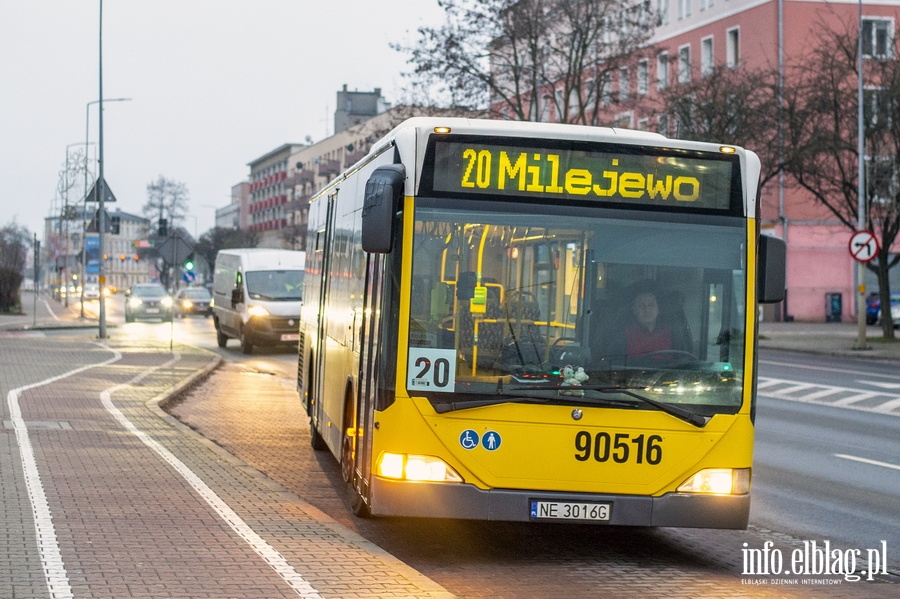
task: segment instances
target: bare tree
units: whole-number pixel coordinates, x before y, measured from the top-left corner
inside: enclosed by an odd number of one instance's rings
[[[209,268],[209,272],[213,271],[216,256],[219,250],[235,248],[253,248],[258,246],[261,236],[259,232],[246,230],[216,227],[202,234],[194,246],[195,258],[202,257]]]
[[[759,155],[762,163],[761,186],[774,179],[782,169],[782,161],[779,140],[779,105],[788,110],[797,103],[793,95],[783,94],[783,101],[779,104],[777,71],[715,67],[703,76],[662,90],[656,100],[648,100],[649,106],[640,107],[646,112],[648,108],[659,114],[665,114],[674,121],[672,125],[678,138],[739,145],[752,150]]]
[[[798,183],[850,230],[858,229],[858,179],[860,159],[858,149],[858,112],[857,31],[849,26],[843,30],[830,30],[824,27],[818,45],[796,65],[790,79],[805,102],[788,118],[787,127],[794,139],[790,158],[784,165]],[[883,334],[887,338],[894,338],[893,323],[890,312],[890,269],[900,261],[900,254],[890,254],[900,232],[900,116],[900,63],[893,59],[897,50],[891,45],[882,57],[864,54],[864,80],[866,88],[863,113],[865,148],[865,228],[872,231],[881,245],[877,259],[866,265],[878,279]]]
[[[189,196],[187,188],[184,183],[168,179],[160,175],[157,180],[147,184],[147,194],[148,198],[142,209],[145,216],[151,219],[167,219],[169,228],[182,224],[187,213]]]
[[[395,49],[408,53],[413,72],[408,75],[414,86],[425,89],[434,103],[470,109],[489,109],[493,117],[517,120],[544,120],[597,125],[605,113],[604,98],[609,92],[612,78],[621,66],[628,64],[649,39],[655,22],[645,0],[438,0],[447,17],[443,26],[419,28],[419,40],[412,46],[394,45]]]

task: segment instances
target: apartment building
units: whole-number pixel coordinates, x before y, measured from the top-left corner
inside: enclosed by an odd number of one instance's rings
[[[650,94],[662,87],[705,76],[715,66],[762,68],[778,68],[818,44],[824,29],[856,32],[860,19],[860,3],[855,1],[789,0],[654,0],[659,22],[653,41],[654,54],[634,65],[634,73],[618,80],[619,93]],[[833,318],[828,300],[833,293],[841,294],[843,319],[855,319],[857,308],[855,263],[848,250],[851,231],[827,210],[802,191],[784,187],[783,181],[774,181],[762,189],[762,225],[764,232],[784,238],[788,247],[787,300],[769,318],[817,321]],[[886,58],[892,53],[895,23],[900,15],[900,1],[882,0],[862,3],[864,58]],[[624,113],[615,115],[616,124],[624,126],[656,130],[669,135],[677,135],[670,120],[660,115]],[[868,273],[867,288],[877,290],[875,277]]]

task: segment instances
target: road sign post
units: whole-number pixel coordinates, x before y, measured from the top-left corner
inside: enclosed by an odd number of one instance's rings
[[[849,243],[849,250],[852,258],[858,262],[857,315],[858,331],[859,329],[857,348],[861,350],[867,349],[866,336],[865,309],[865,298],[866,290],[864,280],[864,274],[865,264],[875,259],[880,251],[878,240],[871,231],[856,231],[851,237]]]

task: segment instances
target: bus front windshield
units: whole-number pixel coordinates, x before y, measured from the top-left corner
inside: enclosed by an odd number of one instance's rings
[[[427,397],[439,412],[510,401],[649,408],[647,397],[659,404],[681,405],[698,414],[735,413],[741,406],[745,335],[745,278],[746,224],[736,217],[675,217],[643,211],[582,211],[578,215],[478,210],[449,210],[420,200],[415,214],[409,344],[406,386],[410,394]]]

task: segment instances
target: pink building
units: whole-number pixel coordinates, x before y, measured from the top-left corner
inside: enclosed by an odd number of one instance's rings
[[[782,65],[818,44],[822,28],[855,31],[861,5],[857,2],[807,0],[655,0],[661,23],[656,30],[653,42],[658,52],[669,57],[669,66],[662,66],[664,60],[649,61],[650,80],[658,85],[661,78],[673,85],[682,77],[700,77],[713,66],[777,68],[779,64],[779,28],[783,42]],[[826,294],[839,293],[842,298],[842,316],[844,320],[854,319],[857,312],[855,262],[849,254],[849,240],[852,232],[827,210],[802,192],[783,187],[776,179],[762,189],[762,225],[764,232],[784,238],[787,242],[787,300],[783,305],[767,313],[766,318],[821,321],[826,319]],[[900,15],[900,0],[884,0],[862,4],[862,21],[865,40],[892,54],[895,22]],[[877,290],[875,278],[870,272],[867,276],[867,289]],[[636,122],[631,125],[640,127],[643,123]],[[661,68],[673,71],[662,73]]]

